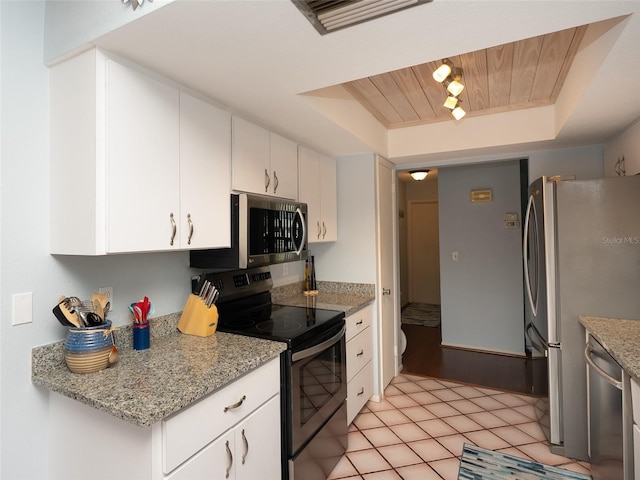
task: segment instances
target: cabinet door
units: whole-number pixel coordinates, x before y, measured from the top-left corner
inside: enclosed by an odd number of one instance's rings
[[[232,190],[262,194],[268,193],[271,186],[272,179],[269,165],[270,145],[270,131],[237,117],[233,117],[232,124]]]
[[[321,241],[337,241],[337,182],[336,163],[335,159],[329,157],[319,156],[320,166],[321,203],[322,219],[322,230]]]
[[[235,464],[236,480],[277,479],[281,479],[280,397],[276,395],[235,428],[235,453],[234,460]]]
[[[299,147],[299,200],[307,204],[308,208],[307,220],[308,224],[308,242],[319,242],[322,233],[321,212],[321,196],[320,175],[319,154],[304,147]]]
[[[176,89],[112,61],[107,61],[107,252],[133,252],[178,249],[179,231],[172,246],[173,227],[171,214],[175,220],[179,215],[179,93]],[[72,221],[68,234],[73,235]]]
[[[298,197],[298,163],[297,144],[272,132],[270,135],[270,165],[272,177],[271,191],[274,196],[296,200]]]
[[[168,476],[164,478],[168,480],[213,480],[234,479],[236,470],[237,460],[234,450],[234,431],[228,431],[190,459]]]
[[[229,208],[231,147],[231,119],[228,113],[190,95],[180,92],[180,234],[180,246],[184,249],[230,247],[230,212]]]

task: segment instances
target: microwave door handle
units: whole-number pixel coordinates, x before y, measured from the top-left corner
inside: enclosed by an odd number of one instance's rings
[[[346,331],[346,325],[341,328],[341,329],[338,333],[329,339],[317,345],[315,345],[309,348],[292,354],[292,361],[295,362],[314,355],[323,351],[331,346],[337,342],[342,338]]]
[[[297,248],[296,255],[300,255],[304,247],[307,233],[306,230],[306,226],[303,215],[300,208],[296,208],[295,214],[299,216],[301,220],[302,229],[303,231],[302,240],[299,246],[295,245],[295,237],[293,229],[291,231],[292,241]]]

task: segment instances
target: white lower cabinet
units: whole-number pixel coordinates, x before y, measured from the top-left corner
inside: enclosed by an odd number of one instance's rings
[[[346,318],[346,351],[347,373],[347,421],[349,425],[371,397],[373,390],[373,345],[372,324],[373,308],[371,304]]]
[[[72,480],[112,480],[117,478],[143,480],[256,480],[281,480],[280,376],[279,358],[275,358],[224,387],[149,427],[140,427],[88,406],[70,398],[51,392],[49,400],[50,425],[49,456],[49,479]]]
[[[634,480],[640,480],[640,426],[639,428],[640,420],[640,384],[632,378],[630,378],[630,384],[632,408],[632,432],[634,469]]]
[[[268,433],[279,430],[279,410],[281,406],[277,395],[235,427],[223,434],[177,469],[166,478],[172,480],[207,480],[224,479],[251,480],[260,478],[277,480],[281,477],[280,458],[280,443],[268,438]]]

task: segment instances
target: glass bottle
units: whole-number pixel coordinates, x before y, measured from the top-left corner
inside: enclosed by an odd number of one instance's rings
[[[311,261],[310,282],[310,290],[315,291],[317,290],[316,280],[315,271],[315,267],[314,256],[311,256]]]
[[[311,282],[310,269],[308,257],[305,262],[304,281],[304,291],[310,291],[311,289]]]

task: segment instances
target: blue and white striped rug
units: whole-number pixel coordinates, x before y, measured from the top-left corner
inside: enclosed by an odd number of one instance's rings
[[[546,465],[533,461],[523,459],[510,455],[496,452],[465,443],[463,447],[458,476],[458,480],[582,480],[591,480],[590,476],[573,472],[563,469]]]

